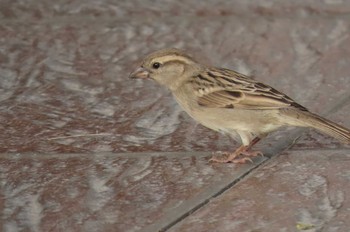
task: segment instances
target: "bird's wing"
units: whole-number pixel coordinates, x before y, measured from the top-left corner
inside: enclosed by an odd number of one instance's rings
[[[300,110],[307,111],[307,109],[297,103],[286,95],[267,85],[258,82],[246,76],[231,70],[218,68],[211,68],[192,78],[191,81],[194,87],[194,91],[198,97],[198,104],[204,107],[219,108],[235,108],[252,110],[253,109],[276,109],[290,107],[296,108]]]

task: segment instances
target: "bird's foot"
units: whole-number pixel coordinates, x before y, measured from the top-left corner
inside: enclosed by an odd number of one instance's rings
[[[263,153],[259,151],[247,151],[248,146],[243,146],[239,148],[234,152],[233,153],[225,152],[218,152],[213,154],[213,157],[209,160],[210,162],[227,163],[243,164],[249,162],[253,163],[252,159],[249,157],[263,156]]]

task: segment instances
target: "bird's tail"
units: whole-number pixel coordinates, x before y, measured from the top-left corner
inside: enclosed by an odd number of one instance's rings
[[[294,113],[293,118],[296,119],[295,122],[298,121],[295,125],[295,126],[299,126],[310,127],[320,131],[339,140],[340,141],[347,144],[350,144],[350,130],[338,124],[331,121],[320,116],[307,111],[289,111],[286,115],[291,116],[293,115],[289,115]]]

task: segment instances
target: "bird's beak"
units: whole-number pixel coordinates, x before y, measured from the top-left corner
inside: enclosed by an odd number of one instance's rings
[[[148,70],[142,67],[140,67],[138,68],[129,75],[129,78],[134,79],[145,79],[149,78],[149,74],[150,74]]]

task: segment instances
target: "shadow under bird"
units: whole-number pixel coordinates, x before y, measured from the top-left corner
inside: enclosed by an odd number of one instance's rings
[[[229,69],[207,66],[198,62],[193,58],[181,50],[172,48],[157,51],[145,57],[140,66],[130,74],[130,78],[152,79],[169,89],[181,107],[194,119],[203,125],[213,130],[227,134],[236,140],[242,142],[242,146],[232,153],[227,153],[225,158],[213,156],[210,160],[216,162],[227,163],[225,162],[242,163],[252,160],[248,158],[263,154],[258,151],[252,151],[251,147],[268,134],[284,126],[311,127],[339,140],[344,143],[350,143],[350,131],[346,128],[309,111],[286,95],[269,86],[237,72]]]

